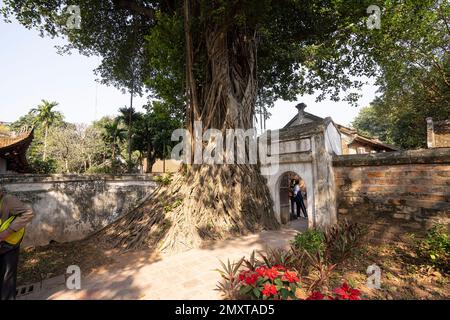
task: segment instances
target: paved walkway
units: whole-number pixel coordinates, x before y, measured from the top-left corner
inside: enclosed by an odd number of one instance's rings
[[[64,279],[55,279],[54,284],[49,283],[39,291],[20,297],[20,299],[150,299],[178,299],[183,300],[192,299],[220,299],[220,293],[214,290],[220,278],[219,273],[214,270],[220,267],[219,259],[225,262],[229,259],[234,262],[244,256],[248,257],[253,250],[263,250],[266,246],[275,247],[287,247],[297,231],[306,229],[306,220],[294,220],[288,225],[277,231],[266,231],[230,240],[214,242],[206,248],[192,250],[170,256],[158,256],[151,252],[143,251],[123,254],[117,257],[115,263],[107,268],[97,269],[85,277],[82,277],[81,290],[69,290],[65,288]]]

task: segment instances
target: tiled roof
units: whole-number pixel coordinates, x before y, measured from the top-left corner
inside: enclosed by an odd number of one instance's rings
[[[398,151],[401,149],[397,147],[389,144],[387,144],[377,139],[372,138],[364,136],[358,133],[357,130],[343,126],[338,124],[337,126],[340,132],[349,135],[353,136],[353,141],[357,141],[365,143],[376,146],[379,146],[386,149],[390,149],[392,151]]]
[[[279,134],[279,140],[282,141],[292,140],[311,136],[317,133],[323,132],[328,124],[332,121],[331,118],[327,118],[306,123],[283,128],[278,130]]]
[[[335,124],[340,132],[353,136],[354,140],[358,140],[362,142],[394,151],[400,150],[398,147],[387,144],[379,140],[368,137],[363,136],[357,132],[357,130],[346,127],[339,124]],[[310,113],[304,111],[304,116],[312,121],[312,125],[307,127],[313,127],[325,119]],[[295,127],[291,125],[299,118],[297,113],[286,125],[283,129],[291,127]]]
[[[0,149],[8,148],[9,147],[13,147],[22,143],[28,143],[31,137],[32,140],[32,136],[33,130],[32,130],[20,134],[16,136],[0,136]]]

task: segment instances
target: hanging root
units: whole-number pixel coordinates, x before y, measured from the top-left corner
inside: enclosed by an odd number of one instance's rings
[[[129,213],[92,237],[96,241],[100,241],[116,248],[127,250],[154,248],[166,252],[178,252],[199,247],[204,240],[223,239],[265,229],[277,229],[279,225],[273,214],[272,203],[266,183],[256,166],[246,165],[226,165],[218,166],[203,165],[183,168],[173,176],[172,181],[169,186],[161,186],[150,199],[137,209]]]

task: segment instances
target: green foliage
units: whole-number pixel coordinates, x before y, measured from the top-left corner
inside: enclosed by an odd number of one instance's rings
[[[8,134],[10,131],[9,127],[5,125],[1,124],[0,125],[0,134]]]
[[[88,174],[110,174],[112,173],[111,168],[110,166],[100,165],[99,166],[95,165],[88,168],[85,173]]]
[[[46,129],[47,129],[54,124],[58,122],[62,122],[63,116],[61,112],[52,110],[59,104],[56,102],[52,102],[42,99],[40,105],[35,108],[31,109],[30,114],[34,115],[33,124],[36,125],[42,125]]]
[[[180,206],[182,204],[182,200],[180,199],[178,199],[171,203],[165,204],[164,200],[162,200],[163,202],[164,211],[167,213],[172,211],[176,208]]]
[[[258,34],[258,100],[261,105],[270,105],[277,99],[295,100],[297,95],[321,91],[320,99],[328,95],[337,101],[340,91],[346,91],[348,100],[354,101],[355,96],[351,89],[360,86],[360,81],[354,79],[359,76],[374,74],[374,62],[367,53],[376,45],[376,41],[368,42],[366,22],[368,6],[374,4],[382,5],[386,1],[374,0],[347,1],[325,0],[304,1],[298,0],[267,0],[253,1],[197,1],[192,4],[192,31],[195,79],[200,92],[210,80],[211,76],[206,40],[210,32],[219,28],[228,39],[241,39],[241,44]],[[35,28],[51,36],[63,35],[68,37],[69,44],[60,49],[63,53],[73,49],[87,55],[99,55],[102,60],[97,72],[103,83],[141,93],[145,83],[154,95],[172,105],[179,105],[185,98],[185,45],[183,19],[183,2],[152,1],[145,3],[141,1],[96,1],[82,0],[78,1],[82,15],[82,28],[71,30],[65,27],[68,16],[64,9],[73,2],[54,0],[36,2],[31,5],[18,0],[5,0],[1,12],[5,19],[14,17],[26,27]],[[231,59],[246,59],[238,49],[233,51]]]
[[[50,174],[57,173],[57,167],[58,167],[57,163],[54,159],[48,158],[45,160],[40,159],[42,158],[34,158],[30,160],[29,161],[30,166],[32,172],[38,174]]]
[[[156,158],[164,159],[169,157],[172,147],[179,142],[171,141],[172,132],[182,126],[182,117],[178,108],[159,101],[155,101],[144,107],[147,111],[140,115],[138,119],[135,122],[133,141],[133,150],[137,150],[147,158],[147,162],[150,170]]]
[[[154,27],[150,29],[149,34],[144,37],[147,42],[146,48],[148,55],[148,60],[154,71],[149,74],[145,82],[149,88],[153,88],[155,96],[165,102],[167,106],[177,106],[181,108],[184,104],[184,86],[183,88],[185,58],[183,18],[177,13],[170,15],[164,14],[161,12],[156,12],[156,19],[158,22]]]
[[[350,257],[361,245],[367,230],[367,228],[357,223],[344,220],[330,227],[324,232],[324,241],[326,249],[325,251],[325,255],[328,261],[332,263],[339,263]]]
[[[392,138],[391,133],[392,128],[387,117],[380,117],[380,114],[376,111],[379,111],[372,106],[368,106],[361,109],[359,113],[352,123],[353,127],[358,130],[358,133],[369,137],[376,138],[386,143],[397,144]]]
[[[322,255],[325,249],[325,241],[324,243],[325,238],[324,234],[321,230],[313,229],[309,229],[297,234],[293,240],[292,245],[297,249],[302,249],[306,251],[310,254],[314,255],[318,253]]]
[[[437,224],[430,229],[423,240],[416,242],[416,249],[418,256],[425,260],[429,264],[448,273],[450,272],[450,239],[448,233],[447,227],[442,224]]]
[[[239,285],[240,281],[238,272],[242,265],[244,260],[244,257],[238,261],[231,263],[229,259],[226,265],[221,260],[220,262],[223,269],[215,269],[219,273],[222,279],[218,283],[215,290],[221,292],[225,300],[234,300],[240,298],[239,289]]]
[[[288,250],[286,250],[282,248],[272,248],[268,247],[264,252],[260,252],[259,254],[262,260],[265,264],[266,266],[270,268],[274,266],[281,265],[288,267],[291,267],[294,263],[294,257],[292,253]]]
[[[154,181],[161,185],[166,186],[170,185],[172,181],[172,174],[165,174],[163,175],[159,175],[154,178]]]
[[[304,249],[296,249],[303,253],[305,257],[306,261],[306,269],[312,281],[309,287],[308,291],[313,291],[322,290],[323,286],[328,285],[332,272],[335,268],[337,264],[334,264],[329,261],[324,254],[319,251],[312,253]]]
[[[30,128],[34,126],[36,122],[35,120],[35,116],[33,113],[29,112],[28,113],[20,117],[20,118],[13,122],[8,125],[10,131],[12,131],[19,132],[22,128],[27,127],[25,128]],[[39,130],[39,126],[38,125],[35,129],[35,137]]]
[[[371,55],[379,66],[378,71],[377,83],[380,87],[380,96],[368,107],[362,110],[353,123],[354,127],[364,133],[378,137],[382,140],[407,149],[426,147],[426,118],[431,117],[435,120],[447,120],[450,113],[450,1],[425,0],[420,2],[414,1],[406,1],[399,3],[392,1],[385,1],[383,5],[382,26],[382,32],[367,32],[368,41],[375,44],[370,50]]]

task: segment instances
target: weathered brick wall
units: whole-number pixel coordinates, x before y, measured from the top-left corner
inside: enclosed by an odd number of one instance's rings
[[[410,229],[420,229],[424,230],[437,221],[448,223],[450,215],[450,148],[396,152],[360,155],[342,156],[335,157],[333,161],[336,183],[338,214],[340,218],[345,217],[366,222],[377,221],[389,229],[394,229],[400,226],[402,230]]]

